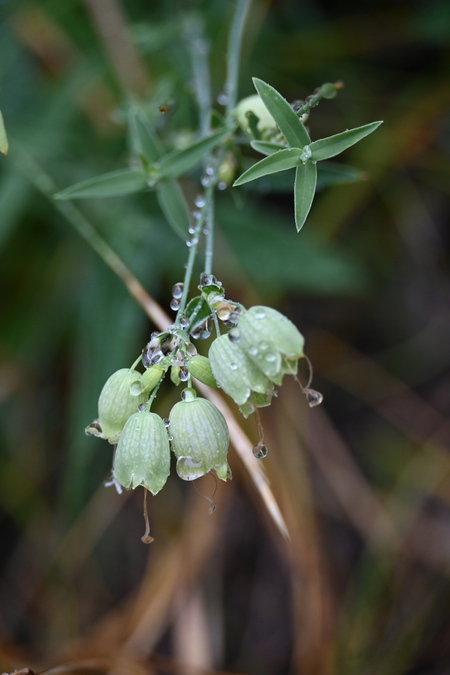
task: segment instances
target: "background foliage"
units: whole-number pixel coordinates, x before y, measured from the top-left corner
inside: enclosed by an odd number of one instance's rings
[[[227,34],[233,4],[218,0],[150,3],[112,0],[5,0],[0,6],[0,104],[11,144],[9,157],[0,157],[0,271],[2,294],[0,397],[1,405],[0,504],[2,536],[0,594],[0,662],[3,670],[25,667],[42,670],[73,660],[64,670],[200,673],[215,671],[357,675],[444,674],[449,672],[450,460],[448,217],[450,131],[449,10],[445,1],[338,3],[313,0],[269,2],[254,0],[245,35],[240,95],[253,94],[252,75],[269,82],[291,100],[303,98],[324,81],[345,81],[343,92],[315,109],[308,124],[314,139],[383,118],[381,129],[347,152],[342,160],[368,173],[365,181],[322,188],[301,234],[293,228],[292,195],[283,183],[228,190],[218,198],[216,271],[232,299],[273,305],[292,318],[304,334],[325,405],[310,411],[292,381],[262,416],[270,452],[264,464],[292,538],[286,542],[275,529],[236,455],[230,454],[235,480],[217,490],[217,511],[210,517],[206,499],[174,477],[150,506],[155,544],[143,547],[140,495],[118,495],[102,486],[112,460],[103,443],[83,435],[83,428],[94,417],[99,389],[113,370],[131,364],[154,328],[114,274],[35,186],[46,172],[59,188],[127,164],[123,103],[130,96],[142,102],[165,138],[180,144],[197,126],[187,42],[202,28],[209,48],[214,96],[221,94]],[[187,248],[165,222],[153,192],[135,197],[80,201],[80,210],[159,302],[168,305],[172,283],[180,280]],[[199,187],[191,177],[182,184],[191,204]],[[168,388],[158,402],[162,413],[176,400]],[[214,486],[206,476],[198,490],[210,495]],[[251,419],[244,426],[252,437],[257,432]]]

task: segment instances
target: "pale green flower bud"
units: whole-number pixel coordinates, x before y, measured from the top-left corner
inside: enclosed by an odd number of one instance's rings
[[[155,495],[160,491],[165,484],[170,472],[170,449],[168,435],[164,422],[157,414],[147,411],[135,413],[128,419],[120,435],[113,463],[113,475],[115,480],[126,489],[134,489],[141,485]]]
[[[98,403],[99,418],[86,428],[86,433],[106,439],[112,444],[117,443],[120,434],[128,418],[137,411],[139,405],[147,400],[147,393],[142,393],[136,396],[131,393],[130,388],[139,385],[141,381],[141,374],[135,370],[127,369],[119,369],[106,382],[101,392]]]
[[[190,358],[187,364],[187,368],[190,373],[201,382],[211,387],[217,388],[217,383],[212,371],[209,359],[201,355],[197,354]]]
[[[241,407],[241,411],[246,417],[255,410],[255,406],[264,406],[269,405],[274,392],[273,385],[262,371],[240,347],[240,343],[233,343],[226,334],[215,339],[210,346],[209,357],[213,374],[219,386]],[[255,391],[259,396],[259,405],[255,400]]]
[[[142,374],[140,379],[132,383],[130,387],[130,393],[134,396],[138,396],[144,392],[148,394],[154,389],[159,382],[165,370],[160,364],[155,364],[150,367]]]
[[[263,306],[255,306],[242,313],[237,326],[237,334],[239,347],[244,351],[256,366],[275,384],[280,384],[285,373],[297,373],[297,360],[303,356],[304,338],[293,323],[289,319],[274,309]]]
[[[185,389],[182,394],[183,400],[177,403],[172,409],[169,416],[169,428],[172,450],[177,458],[176,471],[181,478],[189,481],[194,480],[214,470],[219,478],[226,481],[231,475],[227,460],[227,455],[229,443],[229,433],[225,419],[219,410],[210,402],[202,398],[197,398],[194,389]]]
[[[277,127],[275,120],[269,112],[259,96],[260,95],[255,94],[241,100],[237,105],[235,109],[235,115],[241,128],[246,132],[249,132],[249,124],[247,114],[250,111],[254,113],[259,119],[257,126],[259,131],[263,131],[267,129],[273,129]]]

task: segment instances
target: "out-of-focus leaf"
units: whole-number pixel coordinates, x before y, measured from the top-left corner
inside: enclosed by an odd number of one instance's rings
[[[302,147],[310,143],[310,138],[307,131],[298,117],[287,101],[272,87],[263,81],[257,78],[253,78],[254,85],[264,104],[275,120],[280,130],[291,147]]]
[[[318,161],[325,160],[338,154],[355,144],[360,140],[374,131],[382,124],[382,121],[376,121],[332,136],[315,141],[310,144],[311,156],[311,160]]]
[[[286,148],[266,157],[255,164],[246,171],[234,182],[233,186],[238,186],[266,175],[286,170],[298,166],[301,161],[303,150],[298,148]]]
[[[185,198],[180,186],[175,181],[165,182],[163,181],[157,185],[157,193],[158,201],[165,216],[175,232],[183,239],[187,237],[191,223],[189,211]]]
[[[155,167],[156,171],[156,180],[163,179],[173,179],[177,178],[192,168],[202,160],[206,154],[220,143],[229,134],[229,130],[221,130],[209,136],[203,138],[184,149],[171,152],[163,157],[158,167]]]
[[[290,217],[279,211],[247,201],[244,208],[236,208],[225,199],[218,202],[218,217],[221,224],[223,233],[245,273],[261,292],[277,293],[301,291],[315,294],[344,295],[357,296],[367,292],[370,285],[366,267],[348,249],[337,244],[324,244],[315,235],[315,228],[306,228],[298,238],[293,230]],[[220,267],[227,264],[227,258],[220,261]]]
[[[133,151],[139,156],[143,155],[147,159],[153,162],[157,162],[162,155],[164,151],[163,147],[153,130],[149,122],[137,108],[133,107],[129,110],[128,119],[130,138]]]
[[[4,154],[8,154],[8,141],[4,124],[3,117],[1,111],[0,112],[0,152]]]
[[[317,165],[318,173],[318,186],[323,187],[341,184],[357,182],[367,179],[367,173],[357,168],[348,165],[325,161]]]
[[[138,192],[145,190],[147,186],[146,176],[141,169],[127,169],[116,171],[98,176],[81,182],[67,188],[59,192],[55,196],[56,199],[72,199],[96,197],[110,197],[121,196]]]
[[[276,143],[265,141],[255,141],[250,142],[251,147],[255,150],[265,155],[270,155],[286,147]]]
[[[311,162],[298,165],[296,172],[294,190],[294,202],[295,220],[297,231],[300,231],[309,213],[315,193],[317,178],[317,168],[315,164]]]

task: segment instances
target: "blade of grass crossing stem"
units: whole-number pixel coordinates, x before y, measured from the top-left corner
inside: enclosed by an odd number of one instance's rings
[[[298,232],[303,227],[310,210],[315,193],[317,178],[317,166],[311,162],[307,162],[306,164],[302,164],[297,167],[296,172],[294,188],[294,206],[296,227]]]

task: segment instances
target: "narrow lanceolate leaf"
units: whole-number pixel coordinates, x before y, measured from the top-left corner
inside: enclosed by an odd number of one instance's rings
[[[157,162],[163,154],[164,150],[162,145],[159,139],[154,132],[150,124],[145,118],[139,110],[133,108],[129,111],[128,118],[128,122],[131,142],[134,153],[139,156],[143,156],[152,162]]]
[[[168,154],[162,158],[157,169],[157,179],[174,179],[179,177],[201,161],[207,153],[219,144],[229,134],[229,130],[222,130],[200,140],[186,148]]]
[[[304,126],[294,111],[286,100],[272,87],[263,81],[257,78],[253,78],[253,82],[258,93],[267,109],[271,114],[288,143],[292,147],[302,147],[310,143],[310,138]]]
[[[295,167],[302,163],[301,157],[304,150],[297,148],[287,148],[276,152],[266,157],[255,164],[246,171],[234,182],[234,186],[238,186],[258,178]]]
[[[285,148],[285,146],[275,143],[267,141],[251,141],[250,144],[253,149],[267,156],[272,154],[280,150]]]
[[[0,112],[0,152],[6,155],[8,152],[8,141],[1,111]]]
[[[125,169],[101,175],[81,182],[67,188],[56,194],[55,198],[59,200],[98,197],[110,197],[121,196],[138,192],[145,190],[147,186],[146,176],[141,169]]]
[[[157,186],[157,197],[161,208],[167,220],[176,233],[183,239],[186,239],[191,224],[189,212],[183,193],[179,185],[174,181],[170,181],[166,182],[162,181]]]
[[[317,166],[310,161],[305,164],[301,164],[297,167],[294,188],[294,201],[295,219],[297,231],[300,231],[308,215],[314,197],[317,179]]]
[[[377,129],[383,121],[377,121],[372,123],[365,125],[325,138],[310,143],[311,157],[312,161],[318,161],[325,160],[342,152],[356,143]]]

